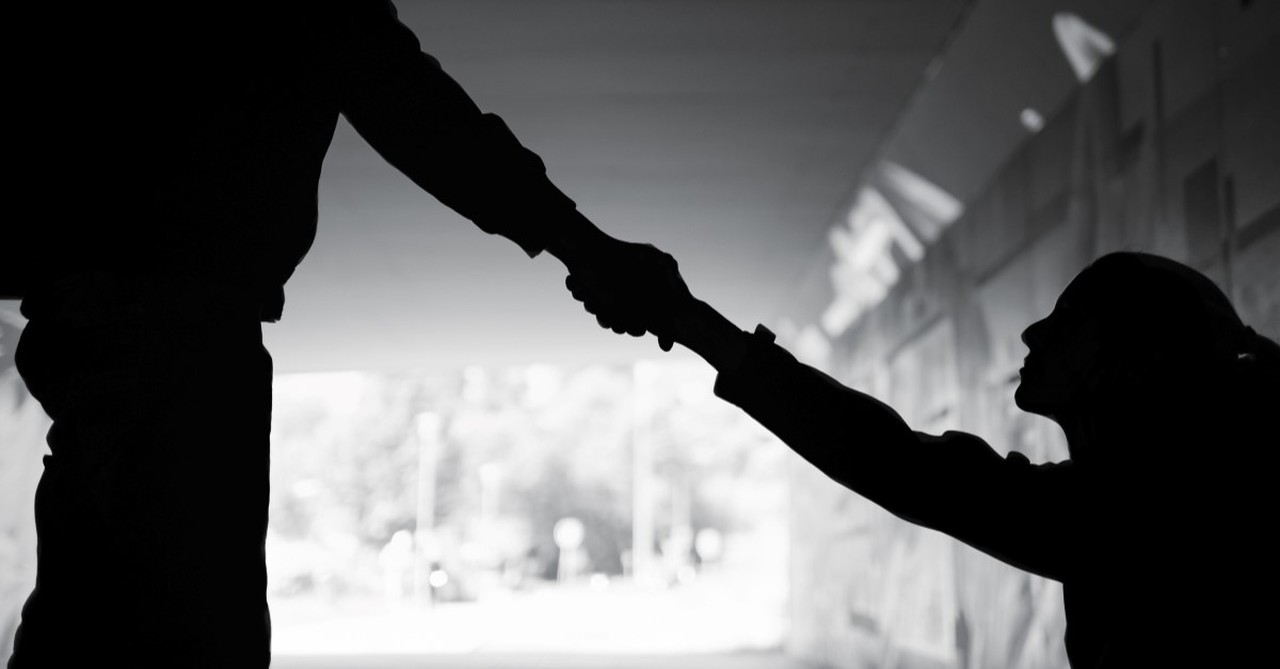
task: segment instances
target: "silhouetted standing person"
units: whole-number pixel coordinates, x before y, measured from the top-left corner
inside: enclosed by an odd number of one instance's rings
[[[644,290],[629,279],[641,267],[667,266],[670,258],[650,247],[617,241],[596,229],[546,177],[540,159],[520,145],[497,116],[483,114],[398,20],[389,1],[350,0],[230,1],[211,3],[24,3],[15,19],[31,45],[15,74],[23,172],[17,190],[31,205],[17,251],[0,271],[0,296],[21,297],[28,323],[16,359],[30,390],[54,421],[35,507],[39,545],[37,586],[26,604],[10,664],[12,668],[89,666],[262,667],[270,662],[270,640],[263,553],[267,518],[271,361],[262,344],[260,323],[281,317],[284,284],[314,240],[320,167],[340,113],[394,166],[485,231],[512,239],[531,257],[546,250],[604,294],[642,305]]]
[[[1268,603],[1276,602],[1273,481],[1280,430],[1273,419],[1280,406],[1280,346],[1244,325],[1223,293],[1204,275],[1166,258],[1138,253],[1116,253],[1101,257],[1071,282],[1048,317],[1030,326],[1022,336],[1029,350],[1015,397],[1019,408],[1057,421],[1068,439],[1069,461],[1035,465],[1017,451],[1003,457],[976,436],[954,431],[938,436],[913,431],[891,408],[795,360],[763,327],[748,335],[675,282],[663,290],[680,316],[673,331],[661,323],[651,327],[695,350],[718,370],[715,393],[745,410],[825,474],[902,518],[948,534],[1011,565],[1063,583],[1067,621],[1066,649],[1073,667],[1248,667],[1269,656],[1277,618]],[[589,287],[570,282],[570,290],[607,326],[617,306],[598,303]]]

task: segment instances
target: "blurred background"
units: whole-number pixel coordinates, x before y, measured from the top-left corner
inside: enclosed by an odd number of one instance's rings
[[[279,377],[276,381],[271,522],[267,548],[277,654],[336,652],[474,652],[675,653],[776,649],[783,639],[786,591],[788,453],[772,444],[767,432],[711,394],[712,373],[694,364],[641,362],[631,366],[539,364],[501,368],[472,367],[428,376],[355,373],[305,374]]]
[[[967,430],[1040,462],[1067,457],[1060,430],[1013,407],[1023,327],[1046,314],[1066,282],[1094,258],[1113,249],[1146,250],[1187,262],[1214,278],[1258,332],[1280,338],[1280,3],[1264,0],[779,0],[587,1],[399,0],[401,18],[484,109],[500,113],[586,215],[617,237],[656,244],[676,255],[693,291],[747,329],[763,322],[801,359],[892,404],[919,430]],[[343,123],[324,166],[317,245],[289,284],[284,320],[265,329],[276,364],[269,573],[277,666],[394,666],[1065,667],[1061,590],[930,531],[909,526],[831,482],[711,392],[715,376],[692,355],[599,330],[563,290],[563,267],[483,234],[396,174]],[[7,656],[20,607],[34,580],[33,492],[40,473],[47,419],[14,372],[12,353],[24,324],[15,304],[0,302],[0,656]]]

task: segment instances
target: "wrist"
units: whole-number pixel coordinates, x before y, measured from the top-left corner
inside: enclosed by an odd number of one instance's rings
[[[703,358],[717,370],[723,372],[737,367],[746,354],[749,335],[740,329],[708,304],[695,299],[686,313],[677,318],[677,332],[676,340]]]
[[[589,264],[595,258],[599,258],[602,249],[606,243],[612,239],[578,211],[574,210],[555,226],[545,249],[564,264],[572,272],[576,268]]]

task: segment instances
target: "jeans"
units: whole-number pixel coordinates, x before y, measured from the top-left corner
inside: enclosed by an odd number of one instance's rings
[[[237,291],[195,281],[84,274],[30,295],[22,307],[29,320],[15,356],[20,374],[53,421],[35,506],[38,543],[37,584],[24,607],[9,668],[100,666],[163,667],[266,667],[271,659],[264,548],[267,519],[272,365],[263,346],[257,304]]]

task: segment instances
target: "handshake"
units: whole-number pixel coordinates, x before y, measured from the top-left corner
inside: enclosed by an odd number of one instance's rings
[[[656,334],[662,351],[670,351],[677,340],[687,344],[681,336],[689,325],[686,321],[694,314],[697,303],[679,273],[676,259],[652,245],[634,243],[608,238],[596,246],[591,253],[568,265],[571,270],[565,284],[575,299],[581,302],[587,312],[593,314],[601,327],[638,337],[648,333]]]
[[[570,272],[565,283],[571,293],[604,328],[638,337],[648,333],[656,334],[662,351],[670,351],[677,341],[702,357],[719,371],[736,367],[747,351],[747,338],[743,331],[706,303],[694,298],[680,274],[674,257],[653,246],[617,240],[595,230],[590,234],[576,237],[572,243],[562,243],[553,252],[564,261]]]

